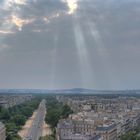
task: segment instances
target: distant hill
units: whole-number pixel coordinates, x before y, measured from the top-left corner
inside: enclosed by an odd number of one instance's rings
[[[75,88],[71,89],[63,89],[55,90],[39,89],[0,89],[0,94],[38,94],[36,93],[47,94],[51,93],[54,94],[52,93],[57,94],[140,94],[140,90],[96,90],[90,89],[78,88]]]

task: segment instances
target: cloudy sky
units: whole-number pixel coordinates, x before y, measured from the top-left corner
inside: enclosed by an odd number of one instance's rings
[[[70,88],[81,88],[104,89],[136,89],[140,88],[140,0],[0,0],[0,88],[45,88],[49,89]]]

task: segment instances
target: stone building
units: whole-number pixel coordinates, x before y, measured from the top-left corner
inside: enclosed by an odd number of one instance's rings
[[[0,140],[5,140],[6,136],[6,130],[4,124],[0,122]]]

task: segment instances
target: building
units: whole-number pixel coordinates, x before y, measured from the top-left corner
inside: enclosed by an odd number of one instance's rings
[[[82,96],[57,96],[57,99],[61,102],[65,104],[68,104],[74,111],[74,113],[70,115],[68,119],[71,120],[71,124],[67,124],[68,126],[64,128],[64,124],[61,125],[63,126],[58,129],[59,130],[63,129],[63,133],[67,134],[65,135],[67,136],[76,137],[75,134],[79,134],[84,136],[87,135],[91,135],[95,134],[103,136],[103,140],[115,140],[124,134],[135,129],[136,128],[140,125],[140,99],[135,97],[117,97],[112,99],[108,98],[108,99],[103,97],[87,96],[86,97],[81,95]]]
[[[70,135],[69,135],[61,137],[61,139],[59,140],[102,140],[104,139],[100,136],[96,135],[90,135],[76,134],[72,134]]]
[[[103,135],[103,140],[117,140],[117,131],[116,124],[111,124],[109,125],[105,125],[96,127],[96,133],[101,135],[102,137]]]
[[[0,122],[0,140],[5,140],[6,136],[6,129],[3,123]]]
[[[86,119],[88,120],[84,119],[86,120],[73,120],[74,128],[75,133],[86,134],[91,134],[91,136],[94,132],[95,128],[94,124],[94,120],[90,120]]]
[[[60,120],[57,126],[58,133],[59,137],[66,136],[70,135],[74,133],[74,125],[72,121],[70,120]]]
[[[57,126],[57,134],[58,140],[102,140],[100,136],[95,134],[94,133],[95,128],[94,125],[94,121],[85,120],[79,121],[81,120],[77,121],[68,119],[66,120],[60,120]]]
[[[0,106],[4,107],[5,108],[9,108],[14,106],[17,105],[21,104],[27,101],[29,101],[33,98],[32,95],[1,95],[0,98]]]

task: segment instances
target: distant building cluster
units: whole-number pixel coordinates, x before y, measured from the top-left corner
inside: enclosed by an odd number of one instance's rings
[[[1,106],[5,108],[9,108],[14,106],[17,105],[21,104],[27,101],[29,101],[33,98],[32,95],[0,95],[0,106]]]
[[[57,96],[57,101],[65,103],[63,104],[68,104],[74,111],[75,113],[70,115],[67,119],[63,119],[59,121],[57,128],[57,139],[60,140],[117,140],[121,137],[120,136],[132,130],[138,126],[140,125],[140,99],[139,99],[132,97],[122,97],[114,98],[110,99],[92,96]]]

